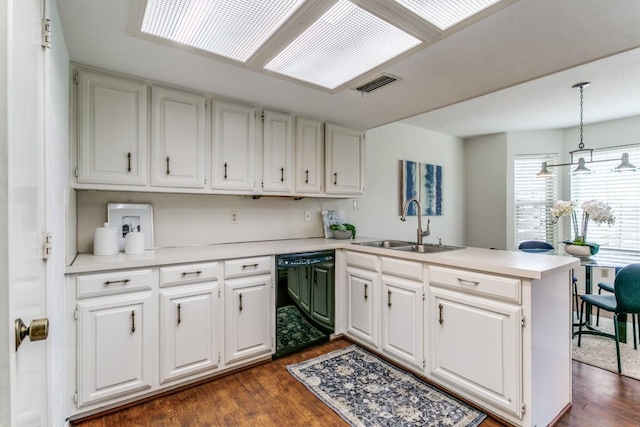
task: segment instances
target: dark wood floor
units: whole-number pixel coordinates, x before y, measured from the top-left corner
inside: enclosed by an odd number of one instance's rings
[[[347,425],[342,419],[320,401],[300,383],[288,374],[285,367],[349,345],[348,341],[340,339],[314,348],[245,370],[225,376],[203,384],[105,415],[74,422],[73,426],[90,427],[154,426],[194,426],[316,426],[323,427]],[[556,425],[562,427],[619,427],[640,425],[640,381],[573,361],[573,405],[569,412],[562,417]],[[494,427],[504,425],[496,420],[488,418],[480,427]]]

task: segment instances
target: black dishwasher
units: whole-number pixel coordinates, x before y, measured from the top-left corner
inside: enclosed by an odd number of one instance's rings
[[[279,255],[277,259],[277,269],[278,285],[276,291],[276,350],[273,358],[280,357],[320,343],[327,342],[334,328],[335,292],[334,251],[313,252]]]

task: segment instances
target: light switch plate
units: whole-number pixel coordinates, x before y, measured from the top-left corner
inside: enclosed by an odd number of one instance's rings
[[[304,218],[305,222],[310,222],[311,220],[310,212],[309,210],[305,210],[304,213]]]

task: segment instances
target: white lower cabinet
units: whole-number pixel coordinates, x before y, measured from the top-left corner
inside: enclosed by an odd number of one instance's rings
[[[347,335],[359,341],[377,348],[379,341],[378,332],[378,296],[379,290],[378,277],[377,273],[347,266],[347,302],[346,331]]]
[[[151,311],[151,292],[104,297],[80,302],[77,305],[77,402],[78,407],[128,395],[151,387],[153,375],[153,364],[149,363],[154,352],[154,344]]]
[[[274,345],[275,315],[273,277],[273,271],[275,264],[273,257],[261,257],[227,261],[225,263],[225,319],[225,364],[232,364],[240,361],[244,361],[273,353]]]
[[[430,371],[432,375],[493,405],[519,417],[522,413],[522,307],[443,289],[431,288],[430,307],[431,314]]]
[[[216,368],[220,361],[218,346],[218,305],[219,295],[217,282],[207,282],[199,284],[161,290],[160,297],[160,380],[161,384],[202,371]]]
[[[382,335],[381,350],[393,357],[404,361],[421,370],[425,368],[424,349],[424,284],[396,277],[382,274],[381,278],[382,290],[382,304],[381,311]]]

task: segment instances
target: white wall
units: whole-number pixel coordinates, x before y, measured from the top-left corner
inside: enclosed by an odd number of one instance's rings
[[[422,217],[424,230],[427,218],[431,220],[431,236],[425,238],[425,242],[437,242],[436,236],[441,238],[444,244],[461,245],[464,241],[464,226],[463,222],[464,208],[464,169],[460,167],[463,157],[463,142],[458,138],[400,123],[394,123],[366,131],[366,196],[358,201],[358,210],[353,210],[353,203],[348,204],[350,221],[357,227],[358,235],[416,241],[417,217],[408,217],[406,222],[400,221],[401,209],[401,160],[408,160],[443,165],[443,216]]]
[[[507,187],[507,135],[503,133],[471,138],[465,141],[464,160],[460,167],[466,171],[465,190],[465,225],[466,233],[465,245],[470,246],[488,248],[507,249],[506,223]]]
[[[324,209],[346,210],[345,200],[306,198],[298,200],[288,197],[264,197],[255,200],[248,196],[143,193],[138,192],[77,191],[77,208],[78,252],[83,253],[93,252],[93,231],[107,220],[107,203],[150,203],[153,207],[154,247],[165,247],[300,238],[323,237],[323,231],[320,211]],[[230,214],[232,210],[237,212],[239,220],[238,224],[230,224]],[[304,222],[304,210],[311,211],[311,222]]]

